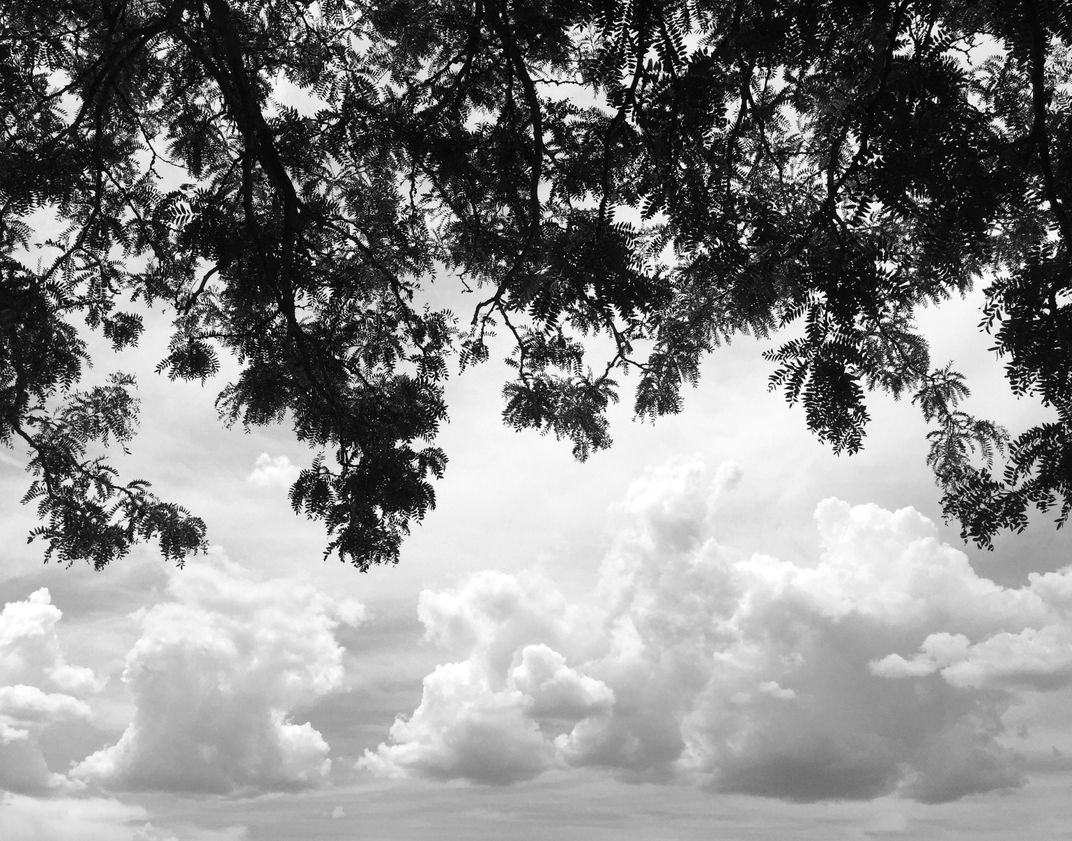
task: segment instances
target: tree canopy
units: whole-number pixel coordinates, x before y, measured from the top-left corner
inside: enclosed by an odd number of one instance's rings
[[[141,540],[156,539],[165,557],[180,560],[206,543],[201,519],[116,474],[100,445],[130,440],[138,417],[132,377],[118,373],[105,385],[83,387],[87,331],[99,331],[117,350],[137,343],[145,305],[171,308],[175,331],[158,371],[173,379],[205,380],[219,372],[220,354],[232,354],[242,367],[216,400],[222,421],[247,425],[286,423],[317,454],[289,491],[293,508],[325,522],[331,552],[361,567],[396,560],[404,533],[431,508],[448,458],[435,444],[447,372],[486,360],[492,333],[510,341],[513,376],[504,389],[504,422],[568,438],[578,459],[610,444],[605,411],[629,376],[638,417],[677,413],[705,355],[740,333],[774,337],[769,383],[804,408],[808,426],[839,453],[863,446],[871,389],[910,397],[931,425],[929,455],[946,514],[983,547],[1002,529],[1023,530],[1034,507],[1066,519],[1072,506],[1072,12],[1064,0],[732,0],[52,0],[46,4],[4,0],[0,11],[0,440],[29,451],[30,490],[48,556],[103,566]],[[1015,393],[1038,397],[1055,419],[1013,434],[964,410],[965,379],[950,366],[933,363],[912,318],[917,308],[970,290],[986,285],[980,329],[989,332]],[[473,290],[471,311],[455,314],[426,305],[431,278]],[[309,108],[287,107],[272,98],[284,81],[304,91]],[[49,213],[61,232],[42,244],[32,222]]]

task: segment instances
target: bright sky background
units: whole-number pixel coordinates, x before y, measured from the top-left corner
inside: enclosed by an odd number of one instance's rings
[[[321,527],[291,514],[285,492],[294,471],[311,457],[285,430],[221,430],[212,406],[215,389],[167,382],[151,373],[167,341],[155,324],[135,354],[98,360],[95,377],[116,369],[137,371],[144,403],[141,435],[122,467],[207,519],[214,549],[176,571],[144,549],[102,572],[40,564],[41,548],[24,543],[34,512],[17,504],[28,483],[20,452],[0,453],[0,605],[0,837],[8,841],[190,841],[358,839],[637,839],[1052,839],[1072,822],[1072,583],[1068,535],[1042,521],[1027,535],[1002,539],[993,554],[965,547],[938,516],[938,495],[924,462],[924,428],[911,404],[875,399],[868,448],[856,457],[833,457],[804,427],[803,412],[766,390],[765,342],[741,341],[713,357],[681,416],[652,425],[630,423],[626,380],[612,449],[577,465],[567,444],[500,426],[502,369],[493,364],[452,379],[448,395],[453,418],[440,439],[451,459],[436,510],[406,543],[400,566],[362,573],[321,556]],[[1012,400],[976,329],[978,301],[955,301],[922,317],[937,362],[956,357],[974,388],[973,408],[1018,430],[1042,416],[1038,406]]]

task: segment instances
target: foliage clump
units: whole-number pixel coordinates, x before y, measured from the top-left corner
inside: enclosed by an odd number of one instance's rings
[[[770,351],[771,385],[803,405],[808,426],[838,452],[863,446],[869,389],[910,396],[932,425],[930,457],[948,515],[984,547],[1000,529],[1024,529],[1030,508],[1057,509],[1060,524],[1072,508],[1072,128],[1069,6],[1056,0],[855,3],[671,0],[57,0],[4,4],[0,21],[0,440],[27,445],[42,526],[35,531],[61,559],[107,564],[139,539],[157,538],[166,557],[181,558],[205,545],[202,521],[148,493],[144,482],[122,483],[90,444],[130,440],[136,409],[128,376],[89,391],[78,388],[87,359],[79,321],[121,348],[136,344],[143,325],[129,301],[172,308],[175,334],[158,370],[172,378],[207,380],[218,372],[221,351],[237,357],[241,371],[217,399],[223,420],[250,426],[286,421],[318,454],[290,489],[294,509],[325,521],[331,551],[361,567],[397,560],[401,537],[432,507],[447,457],[433,442],[446,413],[442,387],[453,352],[465,366],[486,359],[492,332],[510,339],[513,379],[505,386],[505,422],[569,439],[578,459],[611,444],[605,414],[625,374],[636,374],[635,412],[649,418],[681,410],[681,386],[696,382],[702,357],[741,332],[768,336],[795,322],[803,328]],[[934,364],[912,320],[917,307],[967,292],[982,277],[988,282],[983,320],[1016,393],[1039,396],[1056,418],[1015,436],[961,409],[968,387],[952,367]],[[434,275],[455,275],[477,297],[464,319],[419,304]],[[47,261],[31,269],[29,215],[46,207],[62,221]],[[316,107],[300,111],[272,101],[282,79],[304,90]],[[610,358],[591,360],[595,336],[610,340]]]

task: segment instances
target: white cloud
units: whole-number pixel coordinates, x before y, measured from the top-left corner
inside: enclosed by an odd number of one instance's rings
[[[49,590],[42,588],[33,592],[25,600],[9,602],[0,613],[0,789],[34,793],[66,791],[79,787],[65,776],[49,769],[39,746],[40,735],[52,724],[65,720],[91,718],[91,711],[85,700],[69,693],[95,692],[102,684],[90,669],[69,665],[64,658],[57,631],[62,612],[52,604]]]
[[[64,659],[56,629],[63,613],[52,604],[49,589],[41,588],[30,594],[26,600],[7,603],[0,615],[0,681],[6,683],[22,680],[33,683],[42,681],[69,691],[94,690],[101,685],[90,669],[70,665]]]
[[[787,689],[780,686],[777,681],[765,681],[758,686],[758,691],[774,698],[789,700],[796,698],[796,693],[791,689]]]
[[[297,478],[300,472],[300,467],[294,465],[286,455],[272,456],[267,453],[260,453],[256,459],[254,468],[247,478],[248,483],[261,487],[289,487]]]
[[[532,701],[528,706],[528,713],[538,719],[550,721],[577,721],[610,708],[614,702],[614,693],[603,682],[579,673],[568,666],[562,655],[543,644],[525,646],[520,652],[520,662],[510,673],[506,684],[524,693]]]
[[[716,789],[798,800],[871,798],[896,793],[927,802],[1018,785],[1022,778],[1004,718],[1024,694],[1072,685],[1072,569],[1032,577],[1026,587],[1006,588],[976,574],[963,553],[938,541],[935,525],[910,507],[894,512],[827,499],[815,510],[822,551],[812,564],[738,553],[716,542],[717,498],[737,481],[735,469],[721,469],[712,480],[698,462],[655,469],[633,485],[616,511],[617,535],[603,563],[595,605],[569,604],[546,580],[481,572],[456,589],[421,595],[418,613],[428,637],[456,658],[425,678],[422,701],[411,716],[397,719],[387,741],[360,763],[378,773],[505,783],[528,778],[554,767],[606,767],[633,779],[687,779]]]
[[[425,678],[422,703],[409,719],[397,719],[391,730],[392,746],[382,746],[377,754],[367,754],[362,763],[378,773],[392,775],[408,771],[432,778],[462,777],[487,784],[505,784],[532,778],[551,766],[554,750],[527,713],[529,699],[519,690],[505,687],[497,691],[489,685],[485,671],[471,661],[440,666]]]
[[[526,642],[536,640],[558,648],[570,637],[573,625],[584,620],[579,607],[570,605],[548,580],[532,572],[516,576],[496,571],[485,571],[470,577],[459,589],[436,592],[425,590],[420,593],[417,611],[427,639],[448,650],[463,651],[471,656],[482,658],[491,670],[502,673],[509,665],[515,651]]]
[[[929,635],[921,644],[919,653],[908,659],[895,653],[872,664],[872,672],[890,678],[916,677],[938,673],[951,685],[962,688],[973,688],[1056,690],[1072,684],[1072,624],[1067,617],[1054,617],[1054,623],[1039,627],[1026,627],[1017,632],[999,631],[974,643],[962,634],[937,633]]]
[[[566,733],[580,721],[607,712],[615,700],[613,691],[599,680],[580,674],[566,665],[564,656],[542,644],[522,648],[517,666],[512,669],[501,687],[491,687],[486,668],[472,661],[442,665],[424,679],[423,702],[409,719],[397,719],[391,730],[392,746],[382,745],[375,754],[367,753],[361,764],[379,773],[394,775],[409,772],[433,778],[462,777],[488,784],[506,784],[534,777],[553,766],[557,744],[569,742]]]
[[[462,777],[490,784],[502,784],[532,778],[552,766],[556,752],[555,739],[585,717],[607,708],[614,694],[598,680],[574,672],[556,648],[575,654],[583,649],[585,638],[573,632],[596,615],[589,609],[568,604],[550,582],[533,573],[516,576],[490,571],[474,575],[458,590],[421,593],[417,609],[428,639],[469,659],[441,666],[424,679],[422,702],[409,719],[399,718],[391,728],[392,743],[366,755],[360,764],[382,774],[394,776],[408,773],[440,779]]]
[[[7,841],[51,841],[68,838],[83,841],[136,841],[140,827],[146,822],[146,813],[143,807],[127,804],[109,798],[58,798],[42,799],[10,794],[0,794],[0,836]]]
[[[56,841],[60,839],[76,839],[80,841],[242,841],[248,837],[247,828],[240,826],[212,829],[185,827],[169,831],[155,826],[147,820],[148,815],[144,807],[125,803],[111,798],[89,797],[82,798],[60,797],[44,799],[11,794],[0,794],[0,837],[7,841]]]
[[[0,686],[0,720],[19,721],[36,724],[41,724],[64,718],[88,718],[92,715],[87,704],[83,701],[62,693],[47,693],[36,687],[23,684]]]
[[[123,676],[136,706],[134,718],[117,743],[86,758],[71,774],[113,789],[150,789],[218,793],[304,788],[321,782],[329,771],[328,744],[310,724],[290,722],[288,711],[340,686],[343,676],[342,651],[333,634],[340,622],[359,623],[364,610],[353,601],[337,601],[308,584],[288,579],[261,580],[226,559],[205,559],[171,575],[169,589],[173,600],[153,606],[141,614],[142,635],[127,657]]]

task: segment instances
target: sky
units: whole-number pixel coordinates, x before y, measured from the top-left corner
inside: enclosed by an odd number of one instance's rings
[[[925,427],[911,404],[875,397],[865,451],[836,458],[806,430],[802,411],[766,390],[768,341],[743,339],[711,356],[681,415],[650,424],[631,422],[627,398],[612,416],[615,447],[577,464],[566,442],[505,429],[499,420],[504,367],[493,363],[452,378],[447,390],[452,416],[440,439],[451,459],[436,508],[405,543],[400,564],[364,573],[322,555],[322,528],[290,512],[286,486],[311,456],[284,428],[222,429],[212,408],[217,384],[172,384],[152,372],[166,348],[166,319],[157,314],[140,346],[120,359],[99,355],[93,378],[117,369],[137,372],[143,404],[141,434],[120,467],[206,519],[212,549],[178,569],[143,547],[104,570],[42,563],[42,547],[25,542],[34,511],[17,503],[28,484],[22,451],[0,451],[0,837],[8,841],[281,841],[285,839],[715,839],[1051,839],[1072,819],[1072,576],[1068,537],[1043,517],[1024,535],[1002,538],[990,554],[965,545],[939,515],[938,492],[925,464]],[[1037,404],[1013,399],[977,325],[978,294],[920,315],[936,361],[955,358],[975,391],[969,407],[1018,431],[1045,416]]]

